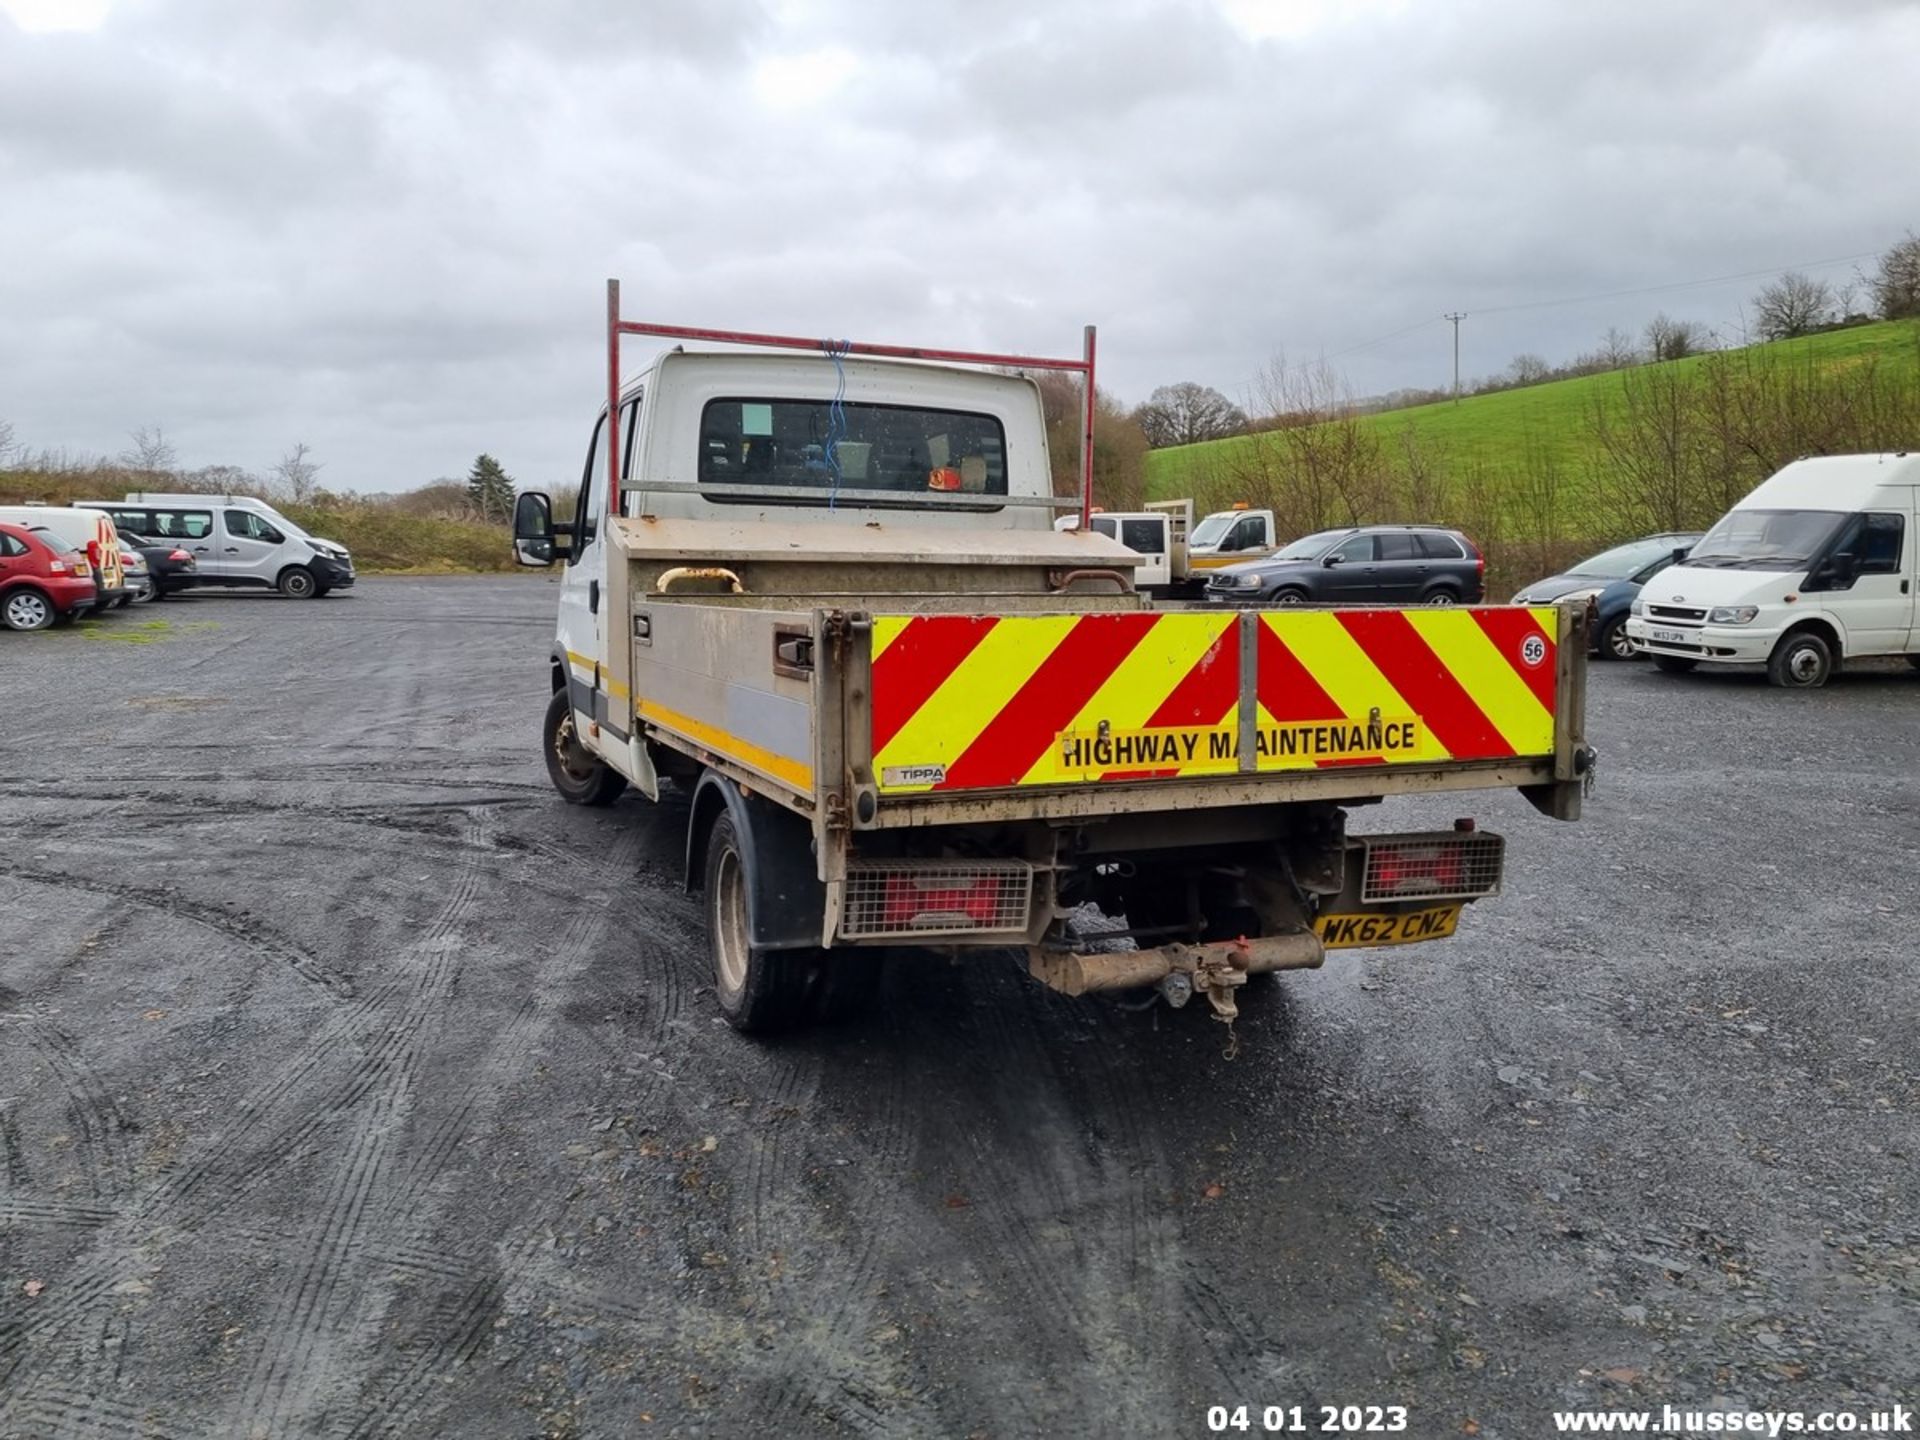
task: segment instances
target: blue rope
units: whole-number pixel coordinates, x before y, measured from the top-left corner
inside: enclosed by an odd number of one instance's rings
[[[849,433],[844,408],[846,381],[843,359],[851,350],[851,340],[822,340],[822,348],[833,362],[836,370],[836,391],[830,406],[824,457],[831,472],[829,510],[835,509],[843,474],[837,451],[838,442]]]

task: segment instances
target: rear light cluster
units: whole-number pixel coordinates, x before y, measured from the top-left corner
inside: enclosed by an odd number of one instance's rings
[[[1457,831],[1443,833],[1366,837],[1361,840],[1364,856],[1361,898],[1363,903],[1418,899],[1471,898],[1495,894],[1500,888],[1505,844],[1500,836],[1483,832]]]
[[[167,558],[170,562],[192,563],[192,557],[183,549],[174,549]]]
[[[848,939],[893,935],[926,937],[941,935],[1024,932],[1028,926],[1033,884],[1032,868],[1021,862],[954,862],[905,860],[856,862],[848,867],[840,934]]]

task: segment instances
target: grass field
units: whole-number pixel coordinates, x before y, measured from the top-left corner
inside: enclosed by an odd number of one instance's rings
[[[1368,416],[1358,423],[1379,438],[1390,457],[1399,434],[1409,426],[1444,453],[1450,466],[1479,461],[1503,473],[1544,457],[1557,461],[1576,484],[1604,459],[1593,433],[1595,407],[1615,407],[1630,372],[1618,371]],[[1745,354],[1766,363],[1842,367],[1870,360],[1884,369],[1920,370],[1920,329],[1911,320],[1871,324],[1749,349]],[[1203,492],[1233,470],[1234,458],[1257,442],[1252,436],[1153,451],[1147,458],[1147,491],[1149,499],[1171,499]],[[1698,369],[1707,356],[1667,363],[1680,371]]]

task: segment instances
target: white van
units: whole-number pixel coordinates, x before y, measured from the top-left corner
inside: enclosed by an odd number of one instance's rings
[[[159,543],[174,543],[192,554],[196,562],[192,586],[275,588],[294,598],[316,597],[354,585],[355,573],[351,557],[345,546],[311,536],[269,504],[252,496],[135,492],[118,501],[79,502],[111,514],[120,531]]]
[[[1090,517],[1090,528],[1095,532],[1118,541],[1145,558],[1132,574],[1136,589],[1156,594],[1165,592],[1174,581],[1173,548],[1170,536],[1170,519],[1167,514],[1149,511],[1137,512],[1114,512],[1096,511]],[[1070,531],[1078,529],[1079,515],[1066,515],[1054,520],[1055,530]]]
[[[97,595],[94,614],[100,614],[123,603],[130,595],[121,560],[121,541],[111,514],[98,507],[78,508],[41,504],[0,506],[0,520],[30,528],[43,528],[52,532],[69,546],[86,554],[94,572]]]
[[[1920,491],[1920,455],[1898,454],[1817,457],[1796,461],[1766,480],[1715,525],[1685,559],[1649,581],[1633,603],[1627,629],[1635,648],[1652,656],[1660,669],[1679,673],[1704,665],[1764,663],[1774,684],[1794,688],[1820,687],[1846,658],[1903,655],[1920,667],[1920,630],[1916,630],[1916,496]]]

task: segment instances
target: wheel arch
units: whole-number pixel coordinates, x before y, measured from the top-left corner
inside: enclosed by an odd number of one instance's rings
[[[64,614],[58,603],[50,592],[29,578],[8,587],[4,592],[0,592],[0,604],[4,604],[22,592],[30,592],[44,601],[57,619]]]
[[[1819,634],[1829,645],[1832,651],[1832,661],[1836,668],[1845,655],[1845,636],[1839,625],[1829,616],[1822,615],[1807,617],[1797,621],[1783,631],[1774,648],[1775,652],[1796,635],[1811,631]]]
[[[796,949],[820,946],[826,902],[825,886],[816,873],[812,835],[805,821],[784,808],[745,792],[735,781],[708,768],[695,784],[688,822],[684,883],[689,894],[704,888],[706,852],[715,823],[723,813],[731,818],[746,872],[749,940],[754,947],[765,949]]]
[[[279,589],[283,587],[286,576],[295,571],[304,571],[311,579],[317,595],[320,585],[319,577],[311,565],[299,562],[291,562],[281,567],[276,573],[273,582],[273,588]]]

